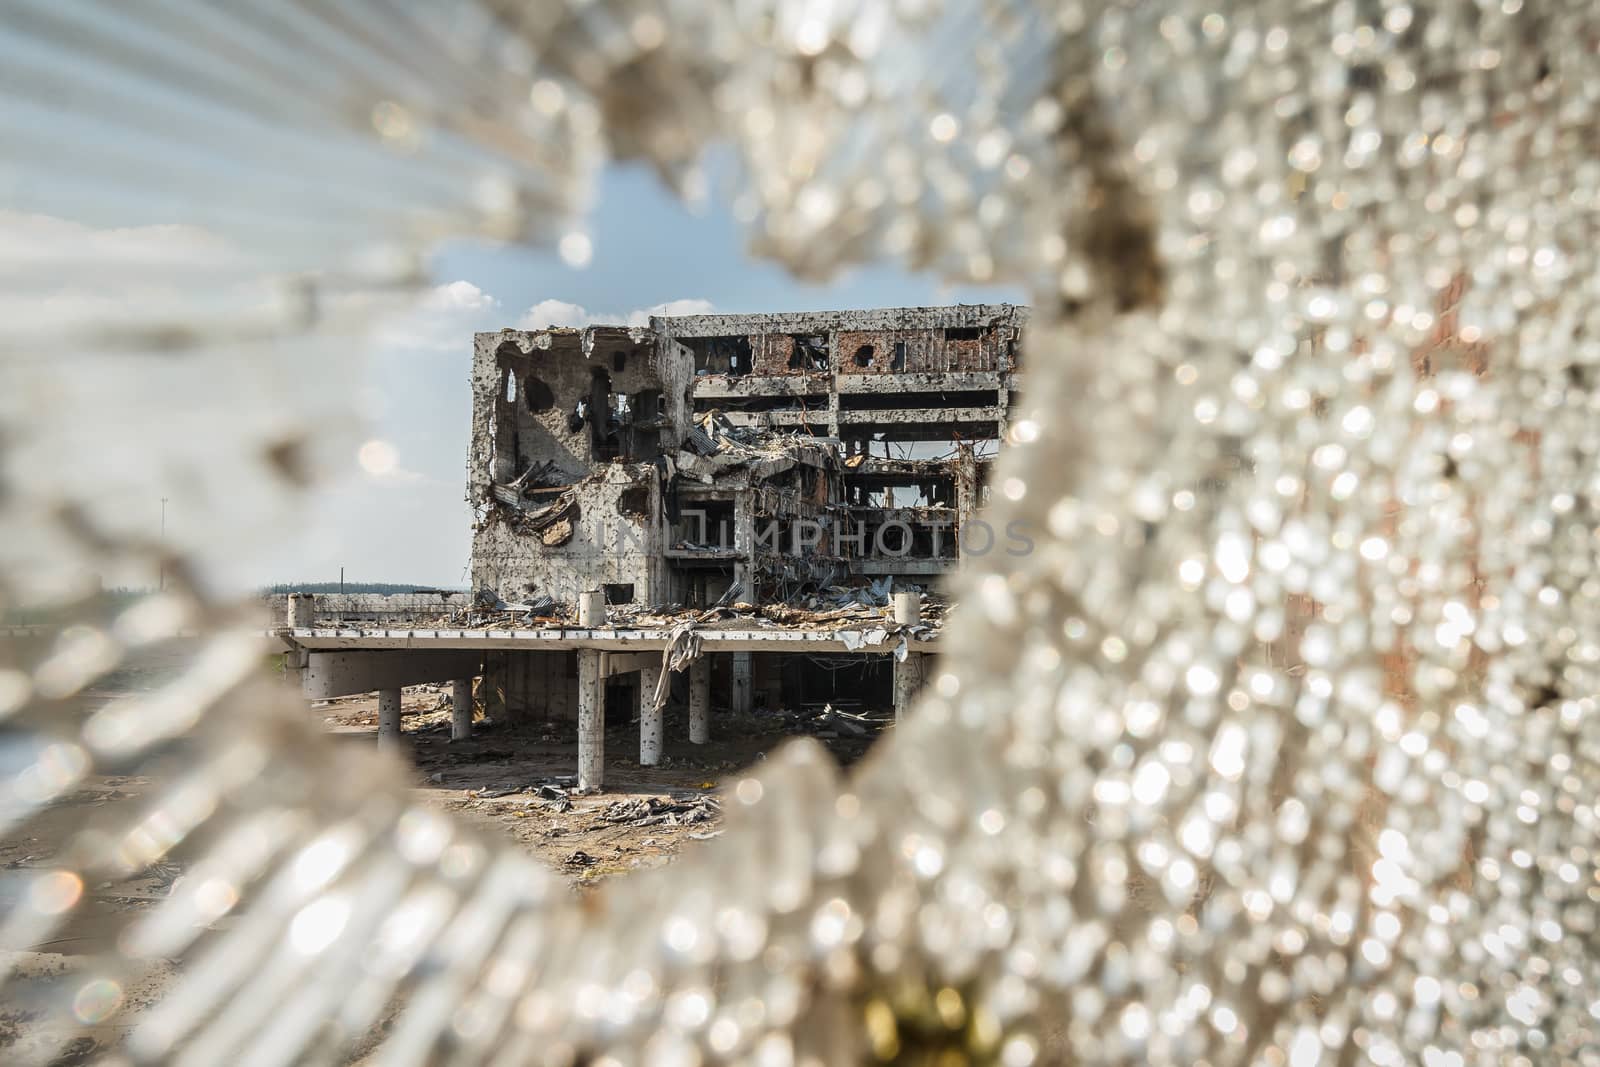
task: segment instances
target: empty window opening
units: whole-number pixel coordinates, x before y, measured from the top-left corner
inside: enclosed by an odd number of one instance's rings
[[[870,365],[875,353],[875,346],[868,344],[863,344],[857,350],[853,358],[854,364],[858,367],[866,367]]]
[[[996,392],[992,389],[966,390],[885,392],[876,391],[840,394],[839,405],[841,410],[883,410],[929,408],[987,407],[995,404]]]
[[[601,460],[608,460],[615,457],[619,451],[616,433],[615,395],[611,391],[610,375],[602,369],[596,367],[592,372],[588,411],[588,421],[595,458]]]
[[[694,353],[696,374],[724,374],[741,375],[749,373],[753,364],[753,350],[749,336],[731,335],[727,336],[682,339],[682,343]]]
[[[828,337],[821,335],[793,335],[791,355],[788,364],[788,369],[809,372],[827,371],[829,367]]]
[[[966,328],[947,328],[945,332],[946,339],[950,341],[977,341],[982,339],[982,328],[972,327]]]
[[[871,543],[875,550],[874,554],[881,554],[893,557],[911,554],[914,550],[915,534],[904,524],[889,523],[877,529]]]
[[[647,423],[653,420],[659,419],[665,415],[665,398],[661,390],[645,389],[631,395],[628,399],[628,407],[635,423]]]
[[[612,353],[612,369],[617,372],[622,372],[626,366],[627,353],[619,350]]]
[[[891,371],[903,371],[906,365],[907,347],[906,342],[900,341],[895,343],[893,355],[890,367]]]
[[[616,509],[623,515],[641,518],[648,516],[649,510],[649,495],[647,489],[643,487],[634,487],[622,491],[619,495]]]
[[[522,391],[524,402],[529,412],[536,413],[549,410],[554,407],[555,401],[554,395],[549,386],[536,377],[528,375],[522,383]]]
[[[826,400],[822,397],[813,398],[809,405],[806,397],[797,395],[766,395],[726,397],[699,397],[694,399],[693,408],[696,413],[711,411],[736,412],[807,411],[813,406],[826,407]]]
[[[603,589],[606,603],[612,605],[631,604],[634,599],[634,583],[605,583]]]
[[[504,390],[504,401],[509,404],[515,402],[517,394],[517,381],[516,376],[513,372],[507,371],[505,375]]]
[[[672,547],[682,550],[720,550],[733,548],[734,505],[732,501],[703,498],[683,501],[680,506],[680,518],[674,529]]]

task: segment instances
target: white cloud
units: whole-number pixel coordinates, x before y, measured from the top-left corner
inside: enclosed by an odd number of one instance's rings
[[[470,352],[472,333],[496,329],[502,325],[500,303],[495,297],[468,281],[458,280],[433,288],[407,312],[381,325],[374,336],[374,345],[380,354],[401,350],[441,352]]]
[[[434,288],[423,301],[421,307],[431,311],[476,310],[500,306],[498,300],[468,281],[458,280]]]
[[[515,327],[521,329],[541,329],[552,326],[571,327],[580,327],[597,321],[586,309],[579,305],[559,300],[544,300],[534,305],[517,320]]]
[[[714,306],[708,299],[686,298],[661,303],[645,308],[622,313],[592,313],[581,305],[559,300],[544,300],[532,306],[517,321],[515,328],[529,330],[542,329],[553,326],[574,327],[601,324],[613,325],[646,326],[651,316],[671,316],[711,314],[715,312]]]

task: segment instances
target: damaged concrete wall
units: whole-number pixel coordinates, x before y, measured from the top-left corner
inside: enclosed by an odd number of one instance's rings
[[[659,584],[659,477],[649,462],[682,438],[688,373],[666,339],[644,327],[586,327],[477,334],[473,370],[474,411],[468,494],[477,514],[471,566],[474,588],[493,590],[508,602],[524,602],[544,595],[570,607],[579,593],[606,585],[632,588],[628,599],[649,602]]]
[[[383,594],[375,593],[315,593],[315,620],[375,621],[385,624],[413,619],[434,619],[470,608],[473,598],[470,592],[441,590],[428,592]],[[287,616],[288,594],[269,594],[262,597],[273,626],[283,625]]]
[[[528,512],[501,506],[489,508],[474,534],[472,576],[475,589],[493,589],[506,601],[523,602],[545,595],[570,609],[582,592],[614,586],[614,603],[649,604],[662,597],[661,510],[658,471],[650,464],[607,464],[575,482],[544,508],[558,511],[549,523],[538,529],[523,521]]]
[[[997,444],[1006,432],[1014,392],[1016,352],[1028,311],[1005,304],[791,314],[691,316],[652,319],[648,328],[602,327],[479,334],[473,363],[474,419],[468,495],[479,515],[471,564],[474,584],[514,602],[545,595],[570,606],[583,591],[609,587],[615,604],[699,603],[740,582],[745,600],[882,574],[930,579],[953,568],[956,551],[926,527],[957,526],[972,516],[987,462],[973,457],[970,442]],[[917,527],[911,559],[897,561],[858,547],[756,545],[753,525],[804,521],[850,532],[906,522]],[[703,507],[738,517],[738,537],[699,544],[666,514],[679,506],[679,490]],[[942,447],[948,455],[907,455],[919,443]]]

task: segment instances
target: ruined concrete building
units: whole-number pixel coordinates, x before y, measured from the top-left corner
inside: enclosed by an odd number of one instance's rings
[[[666,317],[641,327],[599,326],[477,334],[474,359],[474,416],[469,493],[478,514],[470,568],[475,589],[492,590],[507,603],[573,604],[584,590],[603,589],[608,604],[641,608],[782,602],[840,587],[929,585],[954,567],[964,543],[963,524],[980,502],[986,468],[1007,428],[1015,393],[1016,353],[1027,310],[1009,304],[793,314]]]
[[[993,530],[974,517],[1015,402],[1017,353],[1027,309],[1004,305],[812,313],[653,318],[647,325],[486,332],[475,337],[469,495],[476,513],[469,594],[390,598],[290,597],[283,630],[287,672],[311,698],[378,691],[380,741],[400,738],[400,687],[429,680],[454,680],[455,736],[467,737],[478,702],[496,719],[577,719],[579,785],[587,790],[603,783],[605,728],[637,721],[641,766],[662,760],[665,706],[686,707],[690,743],[709,741],[714,707],[740,714],[776,709],[907,708],[937,647],[944,612],[938,584],[966,555],[1027,549],[1026,533]]]

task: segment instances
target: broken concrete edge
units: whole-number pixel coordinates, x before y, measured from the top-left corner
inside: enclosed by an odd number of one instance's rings
[[[789,599],[789,589],[896,571],[935,578],[953,565],[955,549],[902,563],[857,551],[759,551],[751,524],[762,520],[907,521],[918,509],[872,506],[864,495],[894,492],[885,479],[944,488],[925,514],[934,525],[951,525],[976,510],[980,480],[971,472],[989,460],[969,447],[972,436],[1000,439],[1009,421],[1017,345],[1028,311],[1008,304],[769,315],[663,317],[641,325],[498,331],[475,335],[473,375],[474,409],[468,492],[476,514],[472,583],[514,603],[533,596],[568,605],[598,582],[613,603],[712,603],[737,582],[756,600]],[[953,455],[912,460],[868,456],[871,439],[944,440]],[[684,538],[677,516],[685,501],[716,529],[712,538]],[[827,367],[792,365],[821,356]],[[962,391],[944,407],[941,390]]]

